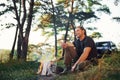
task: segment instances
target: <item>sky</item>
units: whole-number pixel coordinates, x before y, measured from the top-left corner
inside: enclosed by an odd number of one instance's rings
[[[109,0],[105,0],[104,3],[107,3],[111,10],[112,14],[111,15],[103,14],[101,15],[101,19],[99,21],[89,24],[86,25],[89,26],[96,26],[97,27],[99,32],[102,33],[103,36],[104,37],[99,40],[110,40],[117,44],[120,42],[120,30],[119,32],[120,27],[120,23],[117,22],[113,20],[112,19],[113,15],[115,18],[115,16],[119,16],[120,18],[120,3],[118,6],[114,6],[114,5],[112,0],[107,1]]]
[[[110,19],[114,16],[120,16],[120,3],[118,6],[114,6],[114,4],[112,0],[104,0],[104,3],[107,3],[110,8],[112,12],[112,14],[110,15],[104,14],[100,15],[101,19],[99,20],[96,21],[98,22],[89,23],[91,24],[86,24],[84,25],[85,27],[90,26],[95,26],[99,29],[96,30],[100,32],[101,33],[102,33],[103,38],[97,39],[94,41],[99,41],[103,40],[101,41],[106,40],[110,40],[117,44],[120,43],[120,33],[119,29],[120,29],[119,27],[120,23],[118,23]],[[15,28],[11,28],[9,29],[5,29],[7,30],[0,31],[0,49],[10,49],[12,48],[13,40],[14,40]],[[44,39],[43,41],[44,37],[41,36],[40,31],[36,32],[33,32],[33,30],[30,34],[29,43],[37,44],[38,43],[44,41]],[[42,39],[40,38],[42,37]]]

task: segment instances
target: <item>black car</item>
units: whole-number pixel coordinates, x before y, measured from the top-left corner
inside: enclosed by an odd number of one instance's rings
[[[115,44],[111,41],[102,41],[100,42],[96,42],[96,46],[98,54],[98,57],[103,57],[101,56],[105,53],[106,54],[111,54],[113,52],[117,52],[117,48]]]

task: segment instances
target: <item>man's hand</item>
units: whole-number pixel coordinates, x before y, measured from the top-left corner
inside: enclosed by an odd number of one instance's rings
[[[72,73],[74,71],[77,65],[78,64],[74,64],[71,69]]]
[[[67,48],[68,45],[66,43],[62,43],[61,46],[63,49]]]

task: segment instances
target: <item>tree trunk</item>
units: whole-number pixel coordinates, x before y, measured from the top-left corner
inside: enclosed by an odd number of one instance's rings
[[[19,32],[17,45],[17,59],[20,60],[21,58],[21,54],[22,48],[21,50],[22,41],[22,37],[20,33],[20,30]]]
[[[13,44],[12,49],[10,53],[10,62],[13,58],[15,47],[16,41],[17,39],[18,27],[17,25],[15,36]]]
[[[27,55],[28,43],[28,37],[27,36],[23,38],[22,48],[21,57],[22,60],[25,61],[27,60]]]
[[[34,5],[34,0],[31,0],[30,5],[28,17],[27,23],[28,23],[25,33],[25,37],[23,39],[22,47],[22,51],[21,55],[23,60],[26,61],[27,60],[27,56],[28,44],[29,40],[28,42],[29,38],[29,36],[31,28],[32,18],[33,9]]]
[[[55,40],[55,56],[57,56],[57,32],[55,24],[56,19],[55,16],[54,11],[55,13],[54,9],[53,0],[51,0],[53,12],[53,23],[55,34],[54,32]]]

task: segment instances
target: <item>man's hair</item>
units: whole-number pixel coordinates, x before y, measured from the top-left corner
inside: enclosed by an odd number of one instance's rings
[[[84,30],[84,34],[87,35],[86,30],[83,26],[78,26],[75,28],[81,28],[79,29]]]

